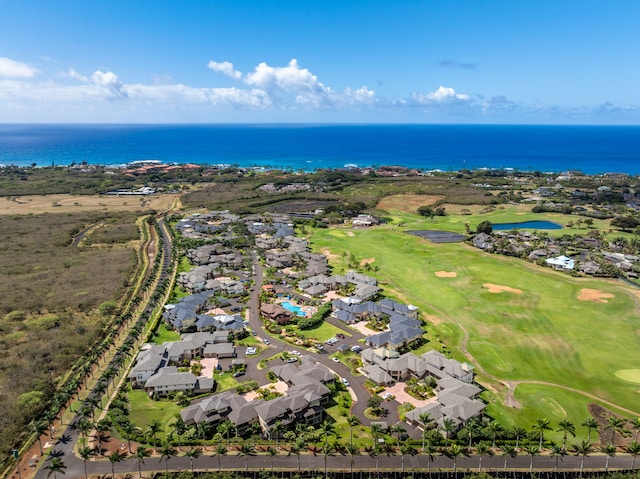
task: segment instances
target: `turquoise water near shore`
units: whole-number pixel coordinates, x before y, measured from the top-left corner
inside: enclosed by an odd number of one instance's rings
[[[590,174],[617,172],[640,174],[640,126],[413,125],[0,125],[0,164],[23,166],[66,165],[85,161],[90,164],[119,165],[133,161],[154,159],[170,163],[229,164],[247,167],[255,166],[310,171],[320,168],[342,168],[346,165],[365,167],[369,166],[396,165],[425,170],[457,171],[462,169],[505,168],[527,171],[558,172],[575,169]]]

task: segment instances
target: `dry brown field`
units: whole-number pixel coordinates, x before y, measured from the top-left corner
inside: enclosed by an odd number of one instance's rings
[[[82,195],[56,194],[54,195],[37,195],[14,197],[0,197],[0,215],[59,213],[75,213],[85,211],[138,211],[142,208],[155,210],[159,212],[180,208],[180,196],[173,194],[163,194],[144,196]]]

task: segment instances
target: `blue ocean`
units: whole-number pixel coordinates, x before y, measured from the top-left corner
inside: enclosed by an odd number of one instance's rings
[[[462,169],[505,168],[526,171],[559,172],[569,170],[579,170],[588,174],[611,172],[640,174],[640,126],[412,125],[279,125],[0,125],[0,164],[22,166],[32,165],[47,166],[86,162],[92,164],[119,165],[139,160],[158,160],[170,163],[225,164],[243,166],[274,167],[310,171],[320,168],[332,168],[398,165],[425,170],[453,171]]]

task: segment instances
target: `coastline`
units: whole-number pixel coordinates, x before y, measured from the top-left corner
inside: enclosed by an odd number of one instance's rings
[[[153,160],[168,164],[220,165],[311,172],[321,169],[378,168],[382,165],[396,165],[420,171],[440,171],[445,172],[487,170],[557,173],[576,169],[590,176],[611,172],[640,175],[640,127],[624,126],[436,125],[0,125],[0,164],[23,167],[68,166],[82,163],[112,167],[126,165],[135,161]]]

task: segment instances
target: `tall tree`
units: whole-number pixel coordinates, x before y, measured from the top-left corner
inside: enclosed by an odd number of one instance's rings
[[[187,431],[187,427],[184,421],[179,413],[175,414],[175,419],[171,424],[173,431],[176,436],[178,440],[178,444],[180,452],[182,449],[182,443],[181,445],[182,435]]]
[[[541,450],[540,447],[534,444],[527,444],[525,448],[526,453],[531,456],[530,457],[530,464],[529,471],[530,475],[532,475],[533,469],[533,458],[540,453]]]
[[[278,420],[277,420],[272,427],[270,431],[270,435],[275,436],[275,445],[277,450],[279,447],[279,438],[281,434],[285,429],[284,425],[283,425],[282,421]],[[322,424],[324,424],[328,421],[326,421]]]
[[[115,479],[115,464],[123,461],[124,457],[119,451],[113,451],[112,453],[108,455],[108,459],[111,465],[112,475],[112,479]]]
[[[613,444],[609,444],[607,445],[606,445],[601,448],[601,452],[605,454],[606,456],[605,469],[605,473],[608,473],[609,464],[610,458],[614,456],[616,452],[616,448]]]
[[[400,445],[400,451],[402,459],[401,466],[401,473],[404,473],[405,467],[405,456],[409,455],[412,456],[416,454],[417,452],[415,448],[414,448],[409,444],[404,443]]]
[[[427,434],[429,428],[432,427],[433,421],[429,413],[421,413],[419,416],[419,420],[422,424],[423,425],[422,436],[422,451],[425,451],[425,442]]]
[[[358,454],[359,454],[359,448],[356,446],[352,444],[348,444],[346,449],[350,456],[350,474],[352,478],[353,476],[353,472],[354,456]]]
[[[147,433],[152,436],[153,442],[153,449],[155,453],[157,450],[157,434],[162,431],[162,427],[161,423],[157,420],[153,419],[149,424],[147,428]]]
[[[637,441],[632,441],[630,445],[626,446],[626,451],[632,456],[631,469],[632,470],[634,470],[635,466],[635,461],[636,457],[640,454],[640,443],[636,442]]]
[[[194,475],[194,459],[197,459],[201,454],[202,450],[198,448],[190,448],[185,454],[188,458],[189,456],[191,469],[192,477],[196,477]]]
[[[584,464],[584,459],[592,452],[593,448],[590,442],[584,440],[579,444],[575,444],[572,446],[572,450],[576,455],[581,456],[580,476],[581,478],[583,474]]]
[[[592,431],[597,431],[598,429],[598,424],[597,422],[593,417],[586,419],[581,425],[586,428],[587,428],[587,442],[591,443],[591,435]]]
[[[347,424],[349,425],[350,429],[350,444],[353,445],[353,429],[354,427],[359,425],[361,423],[360,422],[359,418],[355,415],[351,415],[347,416]]]
[[[243,443],[238,449],[238,455],[245,458],[245,474],[248,470],[248,456],[252,455],[254,454],[254,450],[253,446],[247,443]]]
[[[449,417],[445,417],[442,421],[442,424],[441,428],[445,435],[445,446],[448,447],[451,436],[456,429],[457,426],[453,420]]]
[[[206,451],[206,444],[207,446],[206,439],[209,434],[210,434],[213,429],[213,428],[212,424],[206,421],[202,421],[198,423],[197,424],[197,428],[201,435],[202,439],[203,450]],[[220,426],[222,425],[221,423]]]
[[[49,464],[44,469],[48,470],[47,477],[50,477],[52,473],[55,479],[57,479],[57,474],[60,473],[64,475],[67,467],[64,463],[61,458],[57,457],[52,457]]]
[[[274,448],[270,447],[268,447],[266,451],[267,456],[269,456],[271,460],[271,474],[273,477],[274,467],[274,457],[278,455],[278,451]]]
[[[226,454],[228,450],[227,451],[227,447],[223,444],[218,444],[215,449],[215,455],[217,456],[218,460],[218,472],[220,472],[221,466],[221,456]]]
[[[87,465],[87,461],[95,454],[95,450],[92,448],[87,446],[83,446],[79,448],[78,453],[81,458],[82,458],[84,465],[84,467],[85,479],[88,479]]]
[[[176,455],[176,451],[169,442],[164,442],[162,446],[160,451],[161,457],[161,461],[164,460],[165,466],[165,475],[168,474],[168,460]]]
[[[141,447],[138,447],[135,454],[138,463],[139,477],[140,478],[142,477],[141,466],[143,463],[144,465],[144,459],[150,457],[151,453],[149,449]]]
[[[571,421],[567,420],[561,420],[558,427],[557,432],[563,432],[563,441],[562,448],[566,450],[566,445],[568,433],[575,437],[575,425]]]
[[[609,416],[607,419],[607,424],[606,429],[611,429],[611,438],[609,444],[613,446],[614,442],[616,432],[620,432],[622,434],[624,430],[624,426],[625,422],[624,420],[618,417],[614,416]]]
[[[507,462],[509,458],[515,458],[517,455],[517,448],[509,444],[502,444],[500,448],[502,452],[502,456],[504,459],[504,470],[506,471],[507,466]]]
[[[539,437],[539,441],[538,450],[541,451],[543,447],[544,437],[544,431],[549,430],[550,426],[549,420],[545,418],[537,418],[535,423],[532,427],[533,431],[537,432]]]
[[[489,456],[493,454],[493,449],[483,442],[482,442],[477,445],[476,450],[476,454],[477,454],[479,458],[478,473],[481,473],[482,469],[482,464],[484,455],[485,456]]]
[[[559,460],[560,460],[567,455],[566,448],[564,444],[561,446],[557,444],[553,443],[550,450],[550,456],[555,458],[555,467],[554,472],[557,473]]]
[[[453,460],[453,469],[454,477],[457,477],[457,461],[458,457],[465,454],[465,449],[458,444],[453,444],[448,448],[447,453]]]

